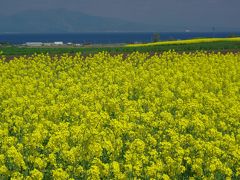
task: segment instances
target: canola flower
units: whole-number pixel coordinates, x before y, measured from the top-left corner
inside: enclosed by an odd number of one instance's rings
[[[23,56],[6,63],[3,56],[0,61],[0,179],[99,179],[240,179],[240,54],[229,53],[225,54],[200,52],[179,54],[173,51],[169,51],[162,54],[150,56],[149,54],[136,52],[128,55],[111,55],[105,52],[84,57],[79,54],[72,56],[64,55],[59,58],[41,54],[28,57]]]
[[[129,44],[125,46],[128,47],[144,47],[149,46],[166,45],[172,45],[189,44],[202,43],[219,42],[229,42],[227,41],[234,42],[240,42],[240,37],[235,37],[231,38],[200,38],[194,39],[180,40],[166,41],[154,42],[141,44]]]

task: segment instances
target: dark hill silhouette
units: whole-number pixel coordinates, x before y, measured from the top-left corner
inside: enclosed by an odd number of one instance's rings
[[[118,31],[122,32],[127,31],[150,31],[156,28],[152,25],[148,25],[139,23],[130,22],[118,19],[112,18],[101,17],[89,15],[82,13],[69,11],[62,9],[52,10],[25,11],[14,15],[8,16],[3,16],[5,15],[0,16],[0,21],[1,23],[0,28],[0,32],[19,33],[63,33],[86,32],[111,32]]]

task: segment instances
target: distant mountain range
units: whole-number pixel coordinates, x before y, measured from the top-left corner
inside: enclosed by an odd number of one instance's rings
[[[182,27],[176,26],[169,26],[169,24],[163,24],[159,22],[156,22],[156,25],[140,23],[132,22],[114,18],[103,17],[88,15],[80,12],[76,12],[70,11],[63,9],[58,9],[56,10],[32,10],[20,12],[13,15],[0,15],[0,34],[3,33],[70,33],[93,32],[182,32],[190,30],[197,32],[212,31],[212,27],[200,27],[183,25]],[[240,31],[240,29],[235,28],[227,28],[215,27],[215,31]]]
[[[4,15],[0,15],[0,33],[65,33],[88,32],[126,32],[133,31],[131,32],[142,31],[151,31],[157,28],[153,25],[149,25],[138,23],[130,22],[118,19],[112,18],[101,17],[88,15],[83,13],[69,11],[62,9],[56,10],[49,10],[27,11],[23,12],[13,15],[8,16]]]

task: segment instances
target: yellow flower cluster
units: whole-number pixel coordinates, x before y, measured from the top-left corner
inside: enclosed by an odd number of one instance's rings
[[[202,43],[217,42],[228,42],[226,41],[235,42],[240,42],[240,37],[236,37],[232,38],[202,38],[192,39],[182,40],[166,41],[155,42],[142,44],[129,44],[125,46],[130,47],[141,47],[148,46],[165,45],[169,45],[186,44]]]
[[[199,52],[191,53],[178,53],[171,51],[159,55],[150,55],[136,52],[128,55],[111,55],[105,52],[85,57],[78,54],[73,56],[65,55],[53,57],[41,54],[30,57],[21,56],[7,63],[2,56],[0,62],[0,179],[102,179],[232,179],[240,179],[240,54],[226,53],[228,54]]]

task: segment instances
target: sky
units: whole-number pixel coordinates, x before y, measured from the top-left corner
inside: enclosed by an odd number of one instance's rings
[[[73,11],[77,11],[93,15],[107,17],[112,17],[135,22],[139,22],[149,24],[154,24],[170,26],[183,26],[187,28],[204,26],[209,28],[216,27],[236,28],[240,29],[239,16],[240,18],[240,0],[0,0],[0,14],[14,14],[23,11],[31,10],[54,9],[62,8]]]

